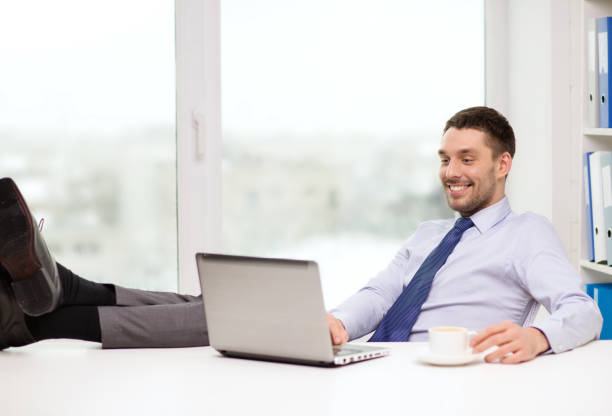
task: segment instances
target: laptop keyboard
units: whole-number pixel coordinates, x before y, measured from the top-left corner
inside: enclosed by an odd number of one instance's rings
[[[333,349],[334,356],[340,356],[349,355],[357,353],[362,352],[362,350],[349,348],[345,347],[338,347],[334,346]]]

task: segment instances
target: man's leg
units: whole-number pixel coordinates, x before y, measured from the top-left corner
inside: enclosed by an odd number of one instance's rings
[[[29,316],[23,312],[20,304],[16,298],[13,288],[13,278],[4,267],[0,264],[0,350],[10,346],[21,346],[37,341],[54,338],[67,338],[101,342],[101,338],[98,305],[115,305],[114,287],[88,281],[77,276],[58,263],[59,278],[61,291],[57,308],[49,313],[38,316]]]
[[[179,304],[195,302],[201,302],[202,298],[201,296],[196,296],[186,295],[170,292],[164,292],[148,291],[136,289],[126,288],[119,286],[114,286],[116,297],[116,306],[135,306],[158,305],[164,305]]]
[[[47,314],[35,317],[23,316],[23,321],[32,338],[28,342],[27,335],[24,341],[27,343],[49,339],[65,338],[101,342],[104,348],[173,347],[187,347],[208,345],[208,338],[201,296],[180,295],[175,293],[146,291],[92,282],[82,278],[58,263],[58,268],[62,285],[62,297],[58,309]],[[8,281],[9,277],[6,273],[3,280]]]
[[[56,263],[61,287],[61,294],[58,306],[75,306],[79,305],[100,306],[113,306],[117,304],[116,299],[116,287],[111,284],[101,284],[87,280],[77,275],[60,263]]]
[[[166,292],[147,291],[91,282],[78,276],[58,263],[63,289],[62,308],[46,316],[26,320],[31,327],[36,320],[40,329],[47,332],[34,331],[36,336],[63,333],[65,338],[74,338],[101,341],[104,348],[173,347],[187,347],[208,345],[208,339],[202,297]],[[95,309],[67,305],[95,305],[101,307]],[[57,325],[63,322],[78,323],[71,327]],[[98,339],[92,339],[94,329],[99,332]],[[90,332],[83,328],[89,323]],[[80,323],[74,319],[79,314]],[[96,324],[93,323],[95,313]]]
[[[61,295],[56,309],[47,314],[33,317],[26,314],[24,318],[27,327],[35,341],[48,339],[67,338],[98,342],[101,342],[101,333],[98,306],[107,305],[116,305],[115,286],[108,284],[102,284],[86,280],[77,275],[57,262],[57,267],[61,290]]]
[[[184,347],[204,346],[209,345],[208,334],[202,301],[192,301],[165,305],[158,305],[103,307],[98,308],[101,331],[101,340],[103,348],[137,348]]]
[[[103,284],[90,281],[79,276],[61,264],[57,263],[62,290],[62,295],[59,302],[59,306],[91,305],[96,306],[134,306],[179,304],[189,302],[197,302],[201,301],[201,296],[196,296],[186,295],[170,292],[149,291],[136,289],[126,288],[112,284]]]
[[[11,179],[3,178],[0,183],[0,349],[10,346],[19,346],[43,339],[56,338],[72,338],[103,342],[105,347],[129,347],[184,346],[207,345],[208,341],[203,306],[199,297],[160,292],[150,292],[129,289],[87,281],[54,261],[21,194]],[[124,307],[112,307],[118,304]]]
[[[9,346],[19,346],[47,339],[67,338],[98,342],[102,342],[103,348],[174,347],[187,347],[208,345],[208,337],[204,312],[201,297],[165,292],[153,292],[119,287],[91,282],[76,275],[58,263],[58,267],[64,295],[58,309],[42,316],[32,317],[23,314],[14,299],[9,274],[0,267],[0,304],[0,319],[16,321],[11,326],[13,334],[7,340],[0,329],[0,350]],[[10,297],[12,307],[2,307]],[[5,302],[1,299],[4,293]]]
[[[209,345],[205,316],[201,296],[193,296],[167,292],[147,291],[91,282],[79,277],[58,263],[61,278],[65,296],[62,300],[62,305],[96,305],[101,307],[95,308],[97,324],[90,323],[90,328],[99,328],[100,338],[95,340],[102,342],[103,348],[174,347],[188,347]],[[41,321],[41,328],[49,328],[53,322],[60,322],[55,318],[63,313],[68,317],[74,314],[81,314],[82,324],[68,330],[71,338],[87,339],[88,333],[82,329],[88,316],[93,314],[89,309],[73,307],[63,308],[49,315],[52,320],[42,317],[33,319]],[[25,318],[30,325],[31,320]]]

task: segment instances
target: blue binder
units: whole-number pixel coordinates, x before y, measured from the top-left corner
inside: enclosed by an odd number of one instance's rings
[[[593,230],[594,252],[595,263],[603,264],[607,264],[606,229],[604,206],[604,197],[602,179],[602,171],[601,164],[603,155],[610,152],[595,151],[589,156],[591,192],[591,201]]]
[[[601,165],[602,191],[603,201],[604,219],[605,223],[604,234],[606,249],[606,257],[608,260],[608,265],[612,267],[612,152],[602,152],[600,161]]]
[[[608,283],[602,283],[598,284],[585,284],[587,295],[594,299],[602,314],[603,318],[603,327],[600,335],[600,339],[612,339],[612,284]]]
[[[589,164],[590,155],[594,152],[588,152],[584,154],[583,161],[583,173],[585,197],[585,219],[584,224],[586,232],[587,257],[589,261],[595,261],[594,252],[593,223],[592,210],[591,182],[590,163]]]
[[[609,128],[612,118],[610,113],[609,98],[609,78],[610,58],[609,49],[611,39],[608,35],[608,27],[612,28],[612,17],[602,17],[597,19],[598,54],[599,59],[598,70],[599,77],[598,78],[599,83],[598,87],[599,93],[599,110],[600,118],[599,127],[604,128]]]
[[[599,127],[599,101],[598,79],[599,75],[598,60],[598,47],[597,24],[596,18],[589,18],[587,21],[587,90],[586,98],[587,116],[587,127]]]

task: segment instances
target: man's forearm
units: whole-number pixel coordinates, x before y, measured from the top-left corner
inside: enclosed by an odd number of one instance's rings
[[[362,290],[349,298],[336,308],[333,309],[329,312],[342,322],[344,327],[349,335],[350,339],[358,338],[374,330],[382,318],[383,314],[380,310],[383,306],[379,305],[380,301],[375,294]]]
[[[597,338],[601,330],[602,322],[602,318],[597,308],[592,302],[587,301],[585,302],[574,302],[570,304],[564,305],[553,312],[549,317],[531,325],[532,328],[540,331],[546,339],[549,347],[554,353],[558,353],[578,347]]]

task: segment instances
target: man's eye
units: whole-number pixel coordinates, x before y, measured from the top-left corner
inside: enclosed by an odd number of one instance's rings
[[[448,159],[442,159],[439,161],[443,164],[444,164],[448,163]]]
[[[462,160],[466,163],[469,163],[473,161],[473,159],[466,158]]]

